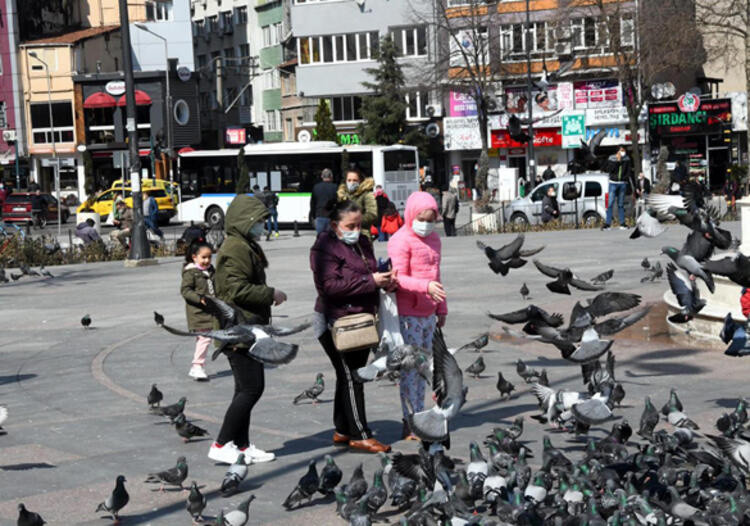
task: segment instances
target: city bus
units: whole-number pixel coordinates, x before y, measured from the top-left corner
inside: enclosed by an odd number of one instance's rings
[[[311,222],[310,198],[313,185],[320,180],[320,172],[327,167],[333,171],[336,184],[340,182],[343,164],[358,168],[380,185],[398,208],[403,211],[407,197],[419,188],[418,153],[416,147],[401,145],[384,146],[368,145],[340,146],[333,142],[320,142],[257,144],[244,146],[244,159],[248,169],[251,189],[256,184],[262,189],[267,186],[279,196],[278,219],[280,224],[290,225],[294,223],[303,226]],[[238,158],[240,149],[183,151],[178,158],[178,172],[182,201],[178,206],[178,217],[183,221],[205,222],[210,225],[222,222],[227,209],[233,198],[239,174]]]

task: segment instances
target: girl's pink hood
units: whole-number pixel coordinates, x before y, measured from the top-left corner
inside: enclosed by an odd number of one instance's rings
[[[439,213],[437,203],[431,194],[421,191],[413,193],[408,197],[404,214],[404,221],[409,230],[411,230],[413,221],[419,213],[425,210],[434,210],[437,219]]]

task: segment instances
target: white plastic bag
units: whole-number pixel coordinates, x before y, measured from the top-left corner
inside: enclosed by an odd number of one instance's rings
[[[395,293],[387,293],[381,290],[380,293],[380,301],[378,317],[379,317],[379,328],[381,339],[381,345],[386,344],[392,347],[400,346],[404,344],[404,340],[400,332],[399,317]]]

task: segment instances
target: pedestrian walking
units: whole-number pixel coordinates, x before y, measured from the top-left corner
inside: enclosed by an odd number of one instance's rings
[[[434,198],[426,192],[413,192],[406,201],[405,224],[388,242],[388,253],[398,277],[397,301],[401,333],[406,343],[430,350],[436,325],[443,327],[447,313],[446,293],[440,280],[441,241],[434,228],[438,215],[438,207]],[[415,439],[407,424],[407,416],[411,411],[420,413],[424,408],[425,380],[414,370],[402,371],[400,382],[400,396],[404,419],[402,433],[403,438]]]
[[[380,232],[384,238],[384,241],[388,241],[390,237],[398,231],[403,226],[404,222],[397,209],[394,203],[389,202],[384,213],[381,223]]]
[[[278,211],[277,209],[279,200],[278,196],[275,192],[271,191],[269,187],[265,186],[263,190],[263,202],[269,213],[267,220],[267,236],[273,235],[277,238],[279,237],[278,220]]]
[[[235,197],[228,208],[225,218],[226,237],[216,257],[215,289],[217,297],[238,307],[249,322],[268,325],[271,321],[271,307],[283,303],[288,298],[281,290],[268,286],[266,282],[266,271],[268,261],[258,241],[263,232],[263,225],[268,215],[268,210],[258,198],[244,194]],[[251,411],[260,398],[264,390],[264,365],[249,355],[247,346],[239,344],[234,346],[228,356],[234,379],[234,395],[225,415],[220,431],[208,454],[209,458],[224,463],[234,463],[240,453],[244,453],[246,461],[255,463],[273,461],[276,455],[258,448],[248,440]]]
[[[110,232],[110,239],[113,241],[119,242],[124,249],[128,250],[128,240],[131,236],[131,232],[133,227],[133,213],[131,209],[124,200],[120,199],[116,202],[116,207],[119,219],[114,219],[113,221],[115,228],[114,230]]]
[[[101,242],[101,238],[95,227],[95,220],[88,218],[76,225],[75,236],[83,241],[84,246],[97,242]]]
[[[312,190],[310,204],[310,211],[314,214],[316,235],[328,229],[330,211],[337,199],[337,188],[333,180],[333,172],[328,168],[324,168],[321,173],[321,181],[315,184]]]
[[[207,332],[214,328],[214,316],[206,310],[205,296],[215,296],[214,276],[215,270],[211,263],[212,255],[212,247],[206,242],[202,240],[195,240],[189,246],[186,252],[185,261],[182,271],[182,279],[180,292],[186,303],[186,314],[188,330],[192,332]],[[206,336],[197,335],[194,354],[188,376],[197,381],[209,381],[205,368],[206,357],[212,340]]]
[[[449,188],[447,191],[443,192],[442,205],[442,213],[444,230],[447,237],[452,237],[456,236],[455,222],[459,208],[459,202],[458,197],[454,188]]]
[[[37,185],[31,197],[32,218],[34,223],[42,230],[46,224],[47,218],[47,205],[45,200],[41,193],[41,191]]]
[[[373,193],[374,181],[370,176],[366,178],[360,170],[356,168],[349,168],[344,175],[344,181],[339,187],[337,193],[338,201],[343,201],[350,200],[356,203],[360,207],[362,215],[362,230],[366,235],[370,236],[370,227],[374,224],[377,219],[377,204]]]
[[[556,195],[555,184],[550,184],[542,202],[542,210],[541,219],[544,224],[559,218],[559,206]]]
[[[395,274],[391,272],[378,272],[372,245],[363,227],[361,206],[351,201],[346,200],[337,202],[331,213],[329,230],[319,234],[310,252],[310,263],[318,296],[315,305],[314,323],[315,334],[337,373],[333,412],[334,431],[333,444],[346,445],[355,450],[376,453],[390,451],[390,446],[381,443],[373,437],[367,422],[363,384],[354,380],[353,372],[367,364],[370,348],[342,352],[336,348],[331,331],[333,323],[344,316],[361,313],[376,314],[379,304],[379,289],[392,290],[396,284]]]
[[[636,219],[645,209],[645,199],[650,194],[651,186],[650,181],[645,176],[644,172],[639,172],[638,178],[636,182],[634,190],[635,210]]]
[[[144,220],[146,228],[150,230],[162,240],[163,240],[164,236],[158,225],[158,214],[159,208],[156,200],[151,191],[147,189],[143,191],[143,206]]]
[[[625,221],[624,201],[627,185],[630,181],[632,184],[632,166],[630,158],[627,154],[625,148],[621,146],[615,155],[611,156],[606,164],[609,175],[609,183],[608,187],[609,201],[606,214],[606,221],[601,230],[607,230],[611,227],[614,206],[618,206],[619,218],[619,229],[626,230]]]
[[[556,172],[553,170],[551,165],[548,165],[545,171],[543,172],[542,177],[543,181],[547,181],[556,177]]]

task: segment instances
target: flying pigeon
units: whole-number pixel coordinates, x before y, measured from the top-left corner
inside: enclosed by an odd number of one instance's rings
[[[145,480],[146,483],[156,483],[160,484],[159,491],[164,491],[164,485],[179,486],[180,490],[184,489],[183,484],[188,475],[188,465],[184,456],[179,456],[175,466],[163,471],[149,474]]]
[[[519,234],[512,242],[498,249],[494,249],[486,245],[482,241],[477,241],[477,247],[484,252],[489,261],[489,266],[495,274],[507,275],[511,268],[519,268],[525,265],[527,261],[522,258],[532,256],[542,251],[544,246],[538,248],[525,251],[521,249],[525,238],[523,234]]]
[[[686,279],[678,272],[676,267],[671,262],[667,266],[667,275],[670,288],[681,307],[681,311],[669,317],[668,320],[674,323],[685,323],[689,321],[706,306],[706,301],[701,299],[699,291],[694,280]]]
[[[629,239],[636,239],[642,236],[650,238],[656,237],[662,234],[667,228],[663,226],[656,211],[648,207],[636,220],[635,228],[631,234]]]
[[[221,491],[224,497],[230,496],[236,493],[241,483],[246,477],[248,472],[248,468],[244,453],[240,453],[236,461],[230,465],[226,472],[221,485]]]
[[[743,287],[750,287],[750,258],[737,251],[734,255],[717,260],[710,260],[703,263],[703,268],[708,272],[728,277],[732,281]]]
[[[711,273],[706,271],[698,261],[691,255],[679,251],[673,247],[663,247],[662,252],[672,259],[677,266],[692,275],[701,278],[706,284],[712,294],[715,290],[715,285]]]
[[[555,280],[546,284],[547,288],[552,292],[570,295],[569,285],[585,291],[600,291],[601,287],[590,284],[574,275],[569,268],[561,269],[543,264],[534,258],[533,263],[541,273],[550,277],[555,278]]]
[[[597,285],[603,284],[612,278],[614,273],[614,269],[610,269],[601,273],[596,276],[591,280],[592,284]]]
[[[119,523],[119,513],[127,504],[129,500],[129,495],[126,490],[124,485],[126,478],[122,475],[118,475],[115,486],[112,492],[104,502],[99,503],[96,509],[96,513],[103,512],[110,513],[116,524]]]

